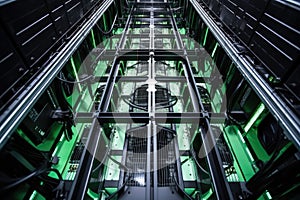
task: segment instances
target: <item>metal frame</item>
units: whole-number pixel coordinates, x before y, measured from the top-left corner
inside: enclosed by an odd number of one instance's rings
[[[201,17],[203,21],[208,27],[216,39],[225,51],[236,65],[238,69],[242,74],[251,86],[256,93],[269,109],[272,114],[277,118],[286,130],[285,133],[289,139],[293,142],[298,149],[300,149],[300,136],[299,132],[300,128],[300,120],[296,115],[289,107],[285,102],[271,87],[264,79],[255,69],[254,67],[249,61],[245,55],[238,53],[240,52],[229,39],[228,35],[225,34],[217,24],[207,13],[201,5],[195,0],[189,0],[189,1]]]
[[[196,82],[204,82],[205,77],[195,78],[192,70],[191,61],[198,60],[198,55],[203,49],[198,52],[186,50],[178,28],[173,10],[169,2],[133,2],[128,15],[123,32],[115,50],[107,50],[102,59],[113,58],[112,67],[108,77],[96,77],[95,81],[100,80],[106,84],[98,109],[95,113],[75,113],[77,123],[91,123],[86,146],[81,158],[79,167],[69,193],[68,199],[84,199],[86,194],[92,169],[103,132],[101,132],[101,125],[108,123],[147,123],[147,170],[146,174],[147,180],[146,187],[139,190],[145,195],[145,199],[149,200],[161,198],[161,192],[167,190],[158,187],[158,157],[157,153],[158,147],[157,128],[159,123],[171,124],[174,130],[179,123],[190,123],[199,125],[200,134],[207,157],[207,161],[215,194],[217,199],[233,199],[231,189],[226,179],[218,148],[209,149],[216,144],[215,137],[210,124],[225,122],[225,114],[208,113],[202,103]],[[109,7],[113,4],[114,0],[105,0],[98,9],[84,23],[72,37],[70,41],[51,60],[30,84],[0,118],[0,149],[2,148],[37,101],[62,69],[65,64]],[[233,44],[230,39],[199,3],[195,0],[190,0],[185,3],[191,3],[201,18],[208,27],[219,43],[236,65],[238,69],[261,99],[286,130],[285,134],[292,140],[296,147],[300,150],[300,120],[284,101],[261,76],[246,57]],[[123,82],[145,82],[148,86],[148,103],[147,112],[135,112],[117,113],[108,111],[115,84],[121,77]],[[195,112],[177,113],[170,108],[168,112],[156,112],[155,86],[156,82],[181,82],[186,83]],[[139,77],[118,75],[121,61],[137,61],[148,61],[148,76]],[[157,77],[155,73],[155,65],[156,61],[179,61],[183,63],[184,76],[179,77],[167,76]],[[132,50],[124,49],[127,38],[132,39],[149,39],[149,49]],[[155,40],[163,38],[174,39],[177,49],[173,50],[155,49]],[[178,158],[174,164],[177,168],[178,190],[183,188],[187,183],[183,179]],[[149,26],[150,34],[129,34],[130,28],[144,28]],[[174,34],[155,34],[155,28],[172,28]],[[120,179],[117,185],[118,189],[123,188],[125,172],[121,170]],[[121,163],[125,165],[126,145],[124,151],[111,151],[117,155],[122,155],[123,159]],[[181,153],[175,139],[174,149],[177,156]],[[144,24],[135,24],[136,21],[148,22]],[[136,16],[147,13],[147,17]],[[168,24],[157,24],[166,20]],[[154,151],[150,151],[152,143]]]
[[[0,118],[1,123],[0,130],[0,150],[6,142],[33,106],[61,70],[65,64],[89,33],[92,28],[111,4],[113,3],[113,0],[106,0],[93,15],[89,18],[87,20],[81,28],[77,31],[69,42],[65,46],[51,61],[41,72],[35,79],[24,91],[19,97],[19,98],[14,101]]]
[[[159,195],[157,184],[157,156],[154,152],[152,159],[149,145],[151,144],[150,138],[153,136],[153,147],[155,152],[157,141],[155,131],[156,123],[165,122],[167,118],[167,123],[196,123],[201,121],[203,133],[201,136],[204,142],[207,136],[211,139],[208,144],[203,143],[207,152],[209,168],[212,174],[212,181],[215,188],[216,195],[218,199],[226,198],[232,200],[232,195],[220,162],[220,157],[215,147],[209,154],[208,150],[210,144],[215,142],[210,126],[209,116],[201,102],[201,98],[197,89],[196,83],[192,72],[187,50],[185,49],[173,14],[172,9],[168,3],[158,3],[146,2],[144,3],[136,3],[128,16],[124,31],[120,39],[119,45],[116,51],[108,54],[114,55],[114,59],[110,75],[107,79],[107,83],[104,94],[99,107],[99,113],[97,117],[100,124],[107,123],[129,123],[133,121],[137,123],[144,123],[148,124],[148,150],[147,167],[150,171],[150,162],[153,158],[154,167],[153,176],[153,189],[151,189],[149,180],[151,175],[149,171],[147,175],[146,199],[157,199]],[[148,113],[111,113],[107,112],[114,84],[118,78],[119,61],[137,60],[135,59],[148,61],[149,65],[148,70],[150,77],[125,77],[124,80],[133,82],[146,81],[148,84]],[[162,81],[180,81],[187,83],[195,113],[155,113],[155,94],[153,88],[158,79]],[[132,16],[136,13],[149,12],[149,23],[140,27],[150,27],[149,42],[149,50],[123,50],[126,38],[135,38],[128,34],[128,28],[137,27],[131,23],[133,21]],[[158,50],[154,48],[154,40],[156,36],[154,33],[154,27],[158,27],[155,23],[154,17],[157,10],[162,14],[168,16],[163,18],[171,21],[167,28],[172,28],[173,32],[173,37],[176,42],[178,50],[172,50],[168,51],[162,50]],[[181,77],[155,77],[154,65],[154,61],[159,61],[162,60],[183,61],[184,72],[185,76]],[[77,119],[81,122],[86,122],[90,116],[86,113],[84,114],[77,113]],[[157,6],[166,7],[167,11],[163,11],[160,9],[137,9],[141,6]],[[211,118],[215,122],[221,121],[225,117],[222,115],[218,115]],[[182,189],[184,185],[181,174],[180,173],[178,182]],[[195,55],[195,60],[197,57],[196,52],[188,52]],[[169,34],[167,38],[172,38]],[[160,35],[158,37],[164,37]],[[143,38],[141,36],[137,38]]]
[[[173,129],[177,129],[175,124],[186,123],[199,124],[201,137],[207,157],[207,162],[217,199],[233,199],[231,189],[226,179],[223,168],[218,148],[209,149],[216,144],[215,137],[210,125],[211,124],[224,122],[225,114],[208,113],[201,102],[201,98],[196,83],[204,82],[205,77],[195,78],[192,70],[191,61],[197,60],[199,54],[203,49],[197,52],[185,49],[182,37],[179,32],[174,13],[169,2],[140,2],[132,4],[125,24],[124,31],[115,50],[107,50],[101,58],[113,58],[112,67],[108,77],[95,77],[106,83],[103,95],[100,102],[99,109],[94,113],[76,113],[76,119],[78,123],[90,123],[91,125],[86,146],[81,158],[79,167],[69,194],[68,199],[84,199],[86,194],[92,169],[103,132],[101,132],[101,125],[108,123],[147,123],[147,182],[145,188],[141,188],[140,192],[145,195],[145,199],[149,200],[161,198],[161,191],[166,192],[165,188],[158,187],[159,178],[158,171],[158,145],[157,128],[159,123],[171,124]],[[40,97],[46,90],[71,56],[90,32],[106,10],[113,4],[113,0],[106,0],[82,25],[60,52],[53,57],[50,62],[38,75],[0,118],[0,150],[30,110]],[[214,36],[252,88],[285,129],[285,134],[300,150],[300,121],[298,117],[287,105],[283,98],[282,99],[256,70],[245,54],[241,54],[230,39],[218,24],[207,12],[197,0],[190,0],[185,2],[192,5]],[[125,82],[145,82],[148,86],[148,103],[147,112],[135,112],[117,113],[108,111],[115,84],[120,79]],[[193,106],[195,112],[177,113],[170,108],[168,112],[156,112],[155,82],[162,82],[166,83],[175,82],[187,83]],[[122,76],[118,75],[121,61],[138,61],[148,61],[148,76],[137,77],[133,76]],[[156,61],[179,61],[183,63],[184,76],[179,77],[169,76],[156,77],[155,66]],[[145,39],[149,39],[149,49],[125,50],[126,39]],[[175,39],[177,50],[155,49],[155,39],[164,39],[162,38]],[[180,166],[180,161],[176,159],[177,175],[179,188],[183,188],[187,184],[183,179]],[[150,28],[149,34],[130,34],[130,28],[145,28]],[[155,34],[155,28],[172,28],[174,34]],[[125,165],[126,149],[126,144],[124,152],[112,151],[113,155],[123,155],[121,163]],[[118,188],[123,188],[125,172],[121,171],[120,180],[117,184]],[[177,157],[180,152],[175,140],[174,150]],[[135,21],[147,22],[143,24],[136,24]],[[167,21],[166,25],[158,23],[163,21]],[[145,17],[136,16],[147,13]],[[152,168],[151,162],[155,163]],[[150,148],[153,143],[153,150]]]

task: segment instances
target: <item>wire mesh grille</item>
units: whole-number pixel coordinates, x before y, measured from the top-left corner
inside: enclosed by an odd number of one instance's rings
[[[158,178],[158,186],[161,187],[167,186],[174,185],[174,181],[173,177],[175,172],[175,157],[174,140],[173,140],[175,135],[174,131],[171,130],[164,127],[158,127],[157,134],[157,150],[158,154],[157,156]]]
[[[126,165],[129,169],[133,169],[130,173],[131,180],[126,184],[129,186],[145,186],[146,182],[146,175],[145,171],[146,171],[147,158],[145,155],[147,152],[147,126],[143,126],[143,127],[136,128],[128,130],[126,134],[127,134],[128,140],[127,154],[126,161]]]

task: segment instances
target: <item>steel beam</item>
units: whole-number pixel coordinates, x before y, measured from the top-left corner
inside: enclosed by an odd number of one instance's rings
[[[284,127],[286,136],[293,142],[298,149],[300,149],[300,136],[299,132],[300,128],[300,120],[298,116],[291,110],[287,104],[274,90],[255,69],[246,56],[239,53],[240,51],[235,47],[233,43],[225,33],[207,13],[201,5],[195,0],[189,0],[192,5],[200,16],[204,23],[205,23],[220,45],[235,64],[238,69],[248,82],[252,88],[268,108],[270,111]]]
[[[40,74],[39,73],[33,82],[29,85],[19,97],[14,101],[0,118],[1,125],[0,126],[0,150],[6,142],[10,137],[17,127],[25,117],[40,97],[46,90],[50,84],[61,70],[65,64],[89,33],[92,28],[110,6],[113,2],[113,0],[105,0],[100,7],[94,14],[90,16],[74,35],[70,41],[66,44],[64,48],[60,50],[58,54],[53,57],[48,65],[44,67]]]

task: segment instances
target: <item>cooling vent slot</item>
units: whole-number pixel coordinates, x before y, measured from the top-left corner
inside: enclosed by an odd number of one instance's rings
[[[128,138],[128,145],[127,149],[126,166],[133,171],[130,174],[130,181],[126,184],[129,186],[145,186],[146,182],[146,178],[147,152],[147,126],[143,126],[137,128],[129,129],[126,134]]]
[[[174,141],[175,133],[173,130],[163,127],[159,126],[157,132],[157,148],[158,153],[157,157],[158,177],[158,186],[161,187],[170,186],[175,184],[174,181],[175,167],[176,169],[175,162],[175,156]]]

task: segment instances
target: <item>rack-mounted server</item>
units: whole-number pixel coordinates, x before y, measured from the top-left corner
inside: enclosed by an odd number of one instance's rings
[[[0,192],[2,197],[8,199],[270,199],[299,199],[299,96],[296,89],[299,85],[297,80],[299,49],[299,28],[296,23],[299,11],[298,2],[273,0],[260,2],[232,1],[111,1],[45,1],[37,2],[28,0],[26,6],[24,1],[3,2],[0,8],[0,34],[6,48],[1,48],[1,68],[5,71],[1,83],[0,170]],[[285,11],[288,15],[277,15]],[[17,15],[11,10],[18,10]]]

